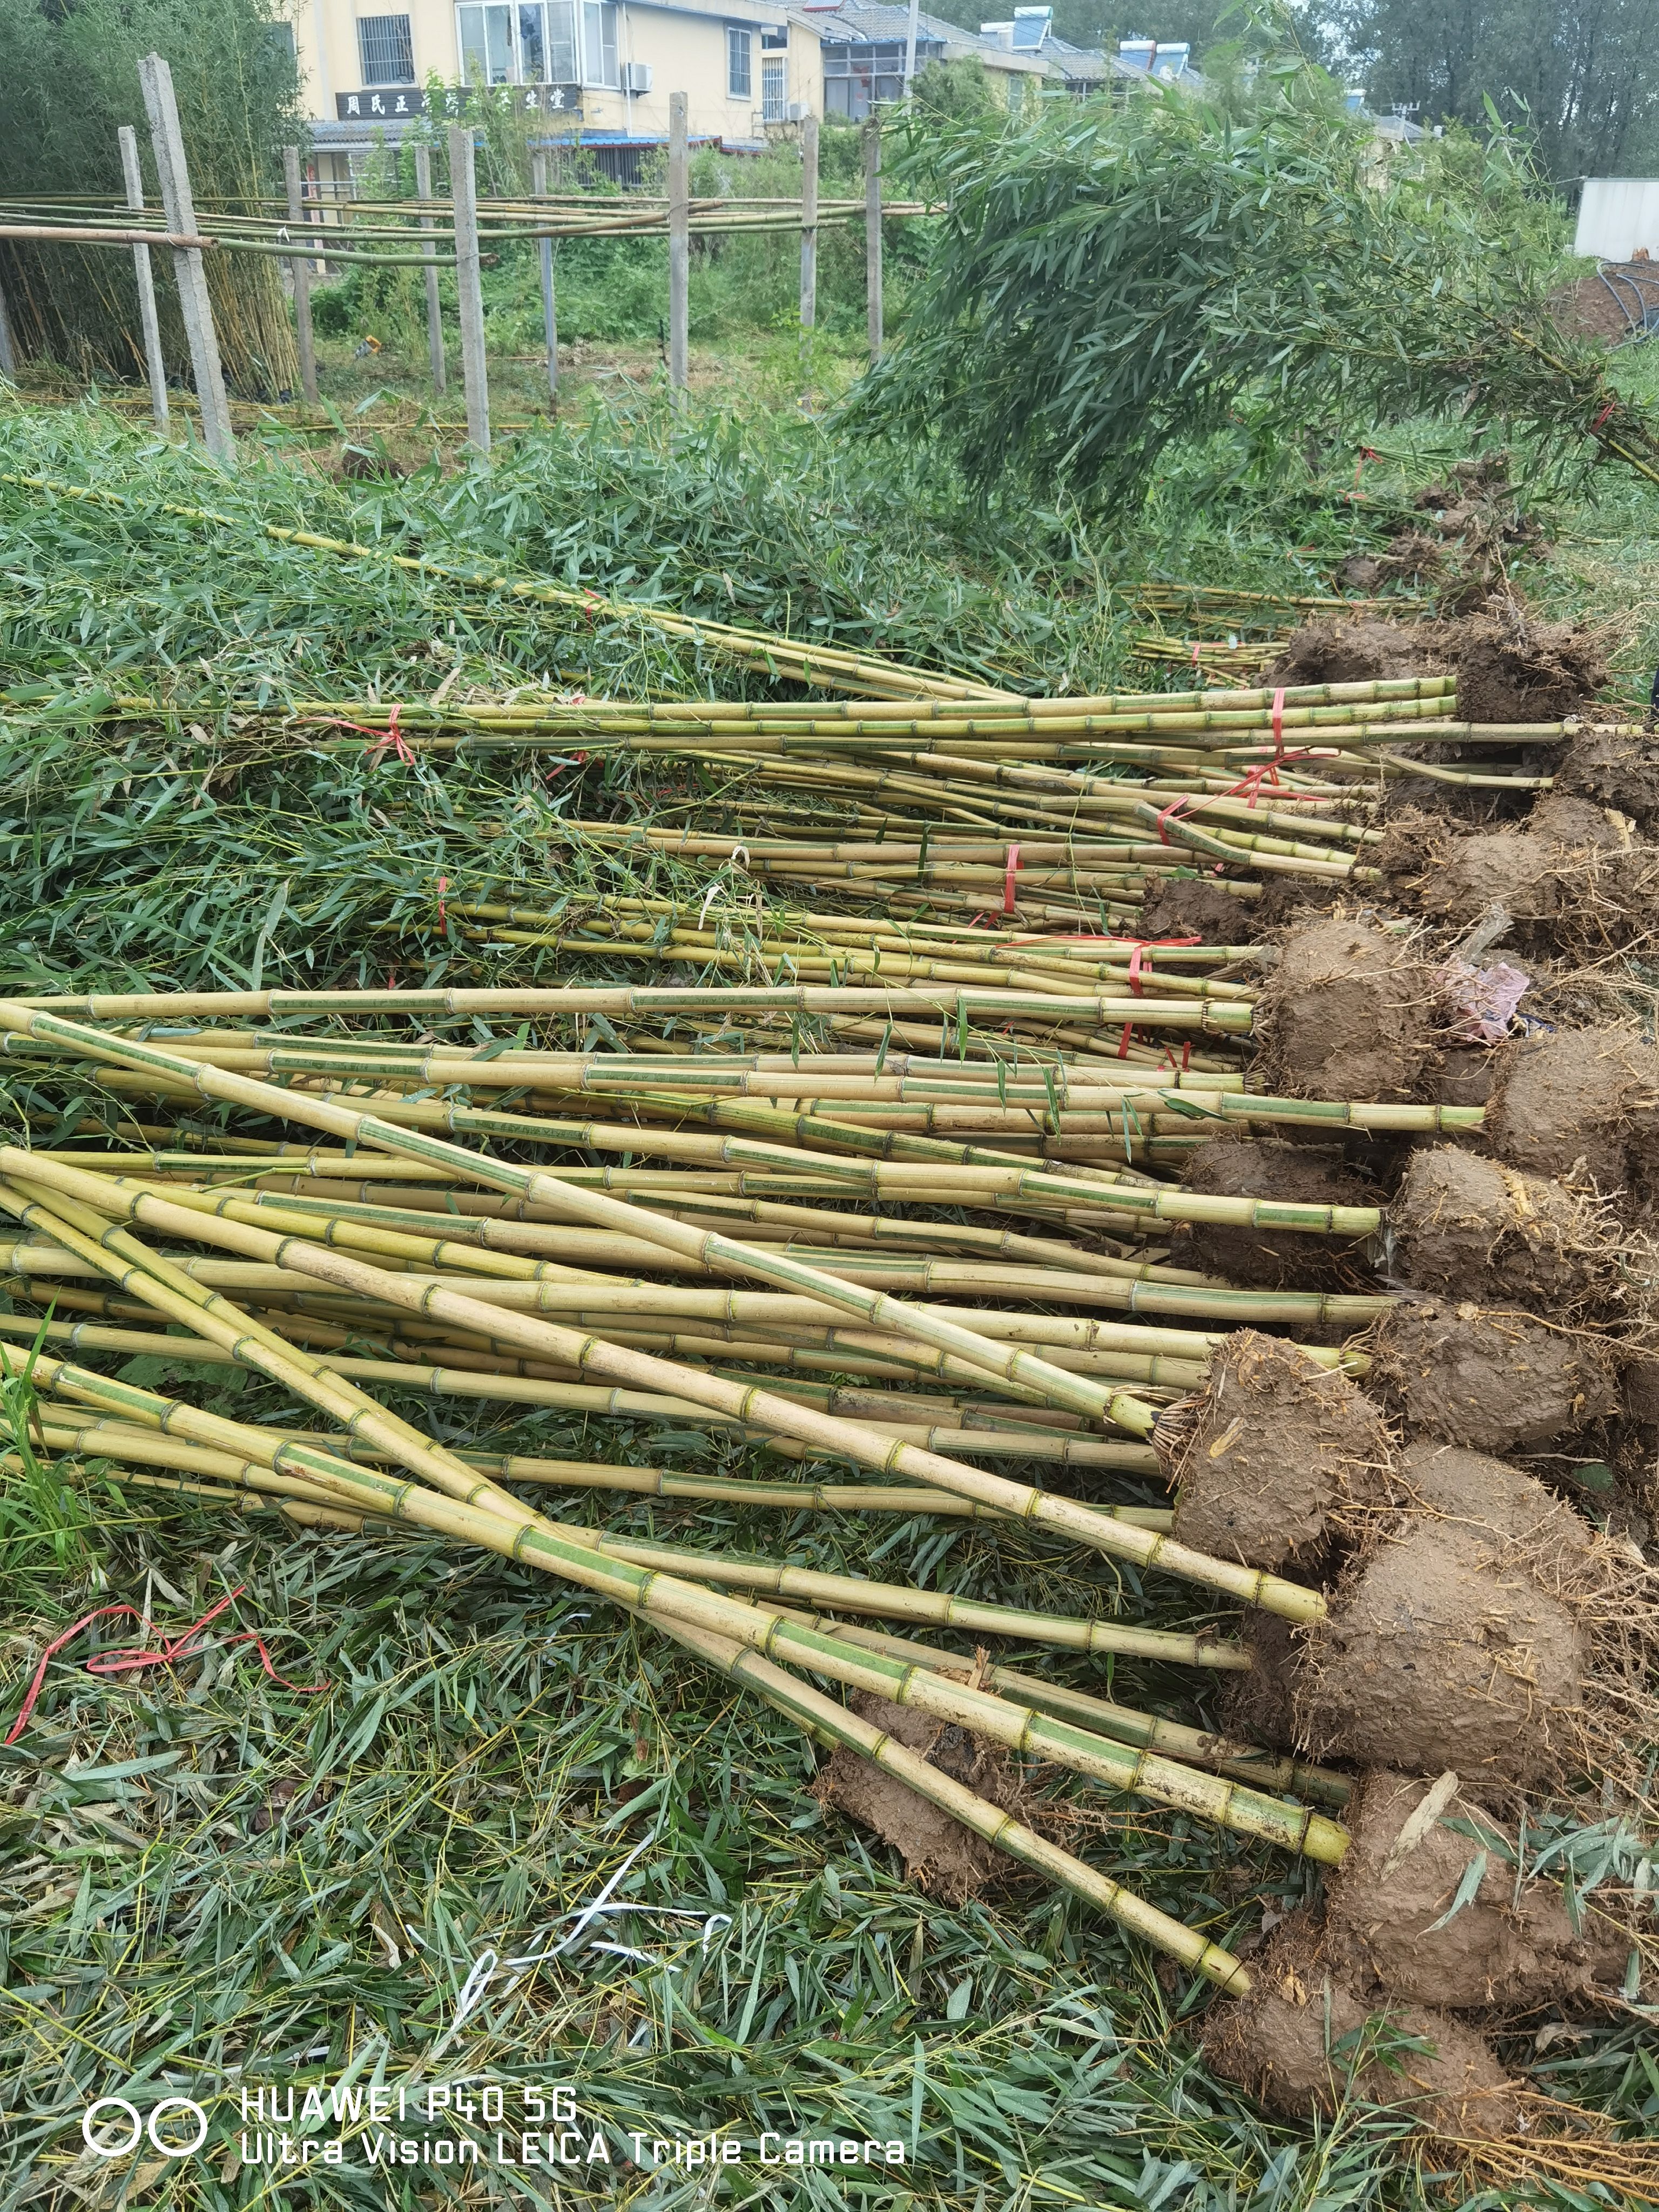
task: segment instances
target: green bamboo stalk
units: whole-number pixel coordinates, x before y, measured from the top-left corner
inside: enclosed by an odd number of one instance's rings
[[[420,1286],[327,1249],[215,1218],[213,1239],[402,1306],[496,1334],[562,1364],[659,1388],[888,1473],[903,1473],[1016,1513],[1084,1544],[1192,1579],[1293,1620],[1319,1619],[1326,1607],[1320,1595],[1273,1576],[1199,1554],[1169,1536],[1132,1528],[1091,1509],[893,1440],[859,1424],[832,1419],[776,1395],[624,1349],[532,1316],[504,1314],[442,1288]],[[884,1298],[889,1325],[941,1344],[948,1334],[964,1336],[975,1364],[1018,1380],[1040,1369],[1033,1387],[1046,1389],[1049,1374],[1076,1386],[1092,1411],[1127,1394],[1096,1388],[1022,1353],[1002,1355],[990,1341]],[[118,1204],[131,1216],[187,1235],[204,1233],[208,1220],[164,1201],[102,1193],[97,1179],[57,1166],[48,1171],[53,1188],[73,1190],[83,1203]],[[213,1321],[207,1293],[182,1276],[167,1291]],[[142,1271],[154,1258],[137,1241],[114,1231],[120,1255]],[[27,1171],[27,1157],[0,1150],[0,1175]],[[310,1394],[327,1386],[312,1362],[301,1369]],[[162,1285],[134,1285],[160,1305]],[[105,1248],[83,1238],[81,1246],[94,1257]]]
[[[522,1559],[658,1618],[714,1630],[760,1650],[788,1656],[794,1663],[975,1730],[1016,1749],[1054,1759],[1109,1784],[1308,1855],[1335,1863],[1347,1849],[1347,1832],[1323,1816],[1229,1781],[1214,1780],[1148,1751],[1117,1743],[884,1655],[866,1652],[815,1630],[801,1629],[775,1608],[733,1605],[675,1577],[666,1547],[648,1546],[653,1569],[631,1590],[611,1581],[607,1563],[623,1559],[623,1548],[592,1532],[527,1519],[515,1532],[508,1522],[407,1483],[396,1484],[300,1449],[303,1502],[349,1503],[367,1496],[371,1509],[383,1498],[393,1514]],[[244,1429],[264,1449],[255,1462],[215,1450],[190,1454],[206,1473],[228,1474],[258,1489],[297,1479],[270,1463],[272,1443]],[[687,1563],[702,1579],[745,1565],[688,1555]],[[127,1450],[149,1448],[149,1439],[135,1430]],[[851,1583],[851,1577],[810,1577],[815,1586]]]

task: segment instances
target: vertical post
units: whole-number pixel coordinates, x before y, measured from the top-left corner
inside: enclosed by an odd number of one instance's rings
[[[9,378],[15,378],[17,368],[15,349],[3,287],[0,287],[0,374]]]
[[[132,247],[143,337],[154,419],[158,427],[165,428],[169,419],[169,408],[150,250],[142,243]],[[143,211],[145,202],[136,131],[132,127],[123,125],[117,131],[128,209],[134,213]]]
[[[668,176],[669,340],[669,380],[672,392],[684,392],[689,381],[689,164],[686,96],[683,92],[670,94]]]
[[[872,362],[879,357],[883,348],[883,246],[881,202],[881,132],[879,120],[872,113],[865,123],[866,242],[866,321],[868,353]]]
[[[228,462],[234,458],[235,447],[202,254],[197,248],[173,248],[174,271],[191,358],[205,448],[214,459]],[[167,228],[175,234],[197,234],[197,223],[169,65],[154,52],[141,59],[138,67]]]
[[[810,113],[803,119],[801,144],[803,162],[800,253],[799,318],[803,330],[809,331],[815,327],[817,292],[819,158],[819,123],[817,116]]]
[[[556,412],[558,396],[557,326],[554,268],[554,240],[544,236],[538,241],[544,324],[550,396],[552,409]],[[548,184],[547,155],[544,149],[538,149],[532,153],[532,186],[533,198],[546,198]]]
[[[293,258],[289,264],[293,283],[296,337],[303,394],[307,401],[315,404],[319,398],[310,298],[311,266],[308,256]],[[285,145],[283,150],[285,187],[289,225],[297,230],[304,221],[299,150],[296,145]]]
[[[908,7],[902,78],[902,97],[908,100],[911,96],[915,70],[915,58],[919,24],[919,0],[908,0]]]
[[[477,208],[474,140],[471,126],[450,126],[448,139],[465,395],[469,441],[480,453],[490,450],[490,434]]]
[[[434,392],[441,394],[447,390],[447,374],[437,267],[429,265],[424,271],[426,312],[431,380]],[[417,195],[423,204],[432,199],[431,150],[427,145],[417,144],[415,150],[415,168]],[[421,231],[429,233],[434,228],[433,217],[424,215],[420,219]]]

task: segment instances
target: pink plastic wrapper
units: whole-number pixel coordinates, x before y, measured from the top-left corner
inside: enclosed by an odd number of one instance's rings
[[[1489,968],[1474,969],[1455,957],[1443,971],[1442,982],[1455,1014],[1452,1034],[1460,1042],[1492,1044],[1502,1041],[1509,1033],[1521,999],[1531,984],[1528,975],[1503,962]]]

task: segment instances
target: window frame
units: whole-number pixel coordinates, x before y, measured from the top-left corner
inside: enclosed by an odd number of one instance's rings
[[[753,45],[754,34],[751,27],[728,23],[726,27],[727,100],[752,102],[754,96]],[[739,56],[741,59],[741,84],[738,81]]]
[[[578,58],[581,66],[580,83],[593,89],[620,89],[619,9],[616,0],[580,0],[580,38]],[[593,27],[597,26],[599,66],[593,67]]]
[[[386,87],[415,85],[419,82],[415,68],[412,16],[409,12],[358,15],[355,18],[362,82],[365,88],[379,89]],[[407,58],[407,74],[384,74],[385,61],[380,60],[371,68],[368,41],[365,34],[372,25],[380,34],[384,26],[399,24],[403,25],[402,52]]]

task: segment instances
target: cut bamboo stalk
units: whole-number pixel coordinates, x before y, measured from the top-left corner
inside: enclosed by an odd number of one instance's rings
[[[817,1630],[799,1628],[776,1607],[733,1604],[678,1577],[665,1565],[629,1577],[618,1547],[594,1533],[527,1518],[521,1526],[406,1482],[393,1483],[300,1448],[289,1448],[299,1474],[273,1467],[269,1455],[277,1441],[242,1427],[238,1437],[262,1451],[256,1462],[210,1450],[205,1472],[223,1472],[259,1488],[299,1480],[304,1502],[319,1503],[319,1490],[335,1502],[380,1509],[537,1565],[659,1620],[714,1631],[848,1685],[873,1692],[1124,1789],[1310,1856],[1338,1862],[1348,1845],[1346,1831],[1322,1815],[1229,1781],[1210,1778],[1142,1748],[1124,1745],[939,1675],[913,1662],[864,1651]],[[698,1556],[695,1571],[705,1576],[715,1564]],[[660,1559],[665,1547],[647,1547]]]
[[[1192,1552],[1171,1537],[1132,1528],[1092,1510],[886,1437],[859,1424],[832,1419],[769,1392],[736,1384],[526,1316],[502,1314],[442,1288],[409,1289],[402,1279],[322,1248],[215,1218],[212,1222],[164,1201],[137,1196],[118,1201],[93,1178],[56,1166],[50,1170],[53,1188],[75,1190],[82,1203],[119,1203],[131,1218],[187,1235],[205,1232],[260,1259],[275,1259],[320,1279],[496,1335],[566,1365],[657,1388],[888,1473],[905,1473],[1009,1511],[1085,1545],[1175,1573],[1294,1620],[1322,1618],[1326,1604],[1319,1594],[1273,1576]],[[118,1230],[97,1244],[53,1221],[49,1234],[94,1258],[108,1255],[118,1279],[206,1334],[228,1327],[214,1311],[226,1303],[180,1276],[166,1285],[151,1279],[155,1257]],[[1128,1394],[1090,1386],[1022,1353],[1000,1358],[992,1342],[883,1298],[871,1319],[944,1345],[946,1333],[966,1338],[966,1356],[991,1372],[1005,1371],[1043,1389],[1050,1374],[1088,1400],[1115,1405]],[[311,1364],[289,1366],[290,1383],[310,1397],[330,1386]],[[27,1157],[0,1150],[0,1172],[13,1176],[27,1170]],[[440,1487],[453,1494],[454,1469],[445,1462]],[[1144,1407],[1139,1433],[1149,1434],[1155,1415]],[[248,1355],[273,1356],[258,1345]]]

